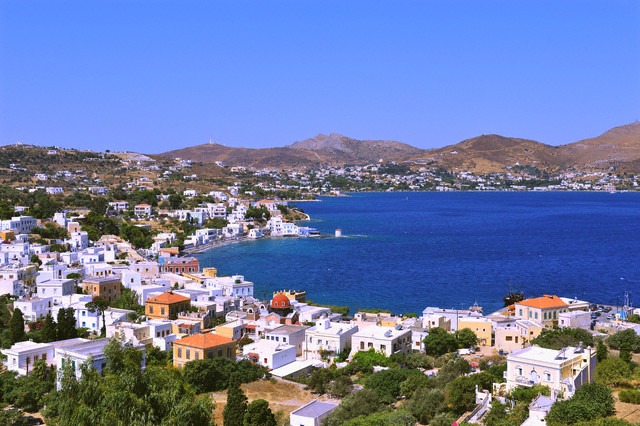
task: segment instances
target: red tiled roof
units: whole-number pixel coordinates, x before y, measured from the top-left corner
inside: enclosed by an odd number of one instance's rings
[[[190,299],[184,296],[170,292],[164,292],[163,294],[147,300],[146,303],[172,304],[182,302],[189,301]]]
[[[174,346],[176,344],[202,349],[205,349],[217,346],[234,342],[234,340],[229,338],[212,333],[206,333],[204,334],[197,334],[183,338],[174,342]]]
[[[544,296],[532,299],[528,299],[523,301],[517,302],[517,305],[522,305],[535,308],[541,309],[556,308],[568,306],[567,304],[558,297],[554,295],[552,296],[548,295],[544,295]]]

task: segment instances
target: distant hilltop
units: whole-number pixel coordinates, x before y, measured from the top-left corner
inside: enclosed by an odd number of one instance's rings
[[[173,158],[177,157],[201,163],[212,163],[218,161],[231,165],[260,168],[311,168],[331,166],[360,165],[384,161],[408,162],[440,166],[449,170],[483,173],[499,172],[516,167],[529,167],[546,172],[600,170],[614,168],[623,172],[640,173],[640,123],[635,122],[612,129],[596,137],[558,146],[551,146],[533,140],[507,137],[499,135],[483,135],[465,140],[457,144],[437,149],[424,150],[397,141],[377,140],[358,140],[334,133],[327,136],[322,134],[282,147],[258,149],[235,148],[214,144],[206,144],[169,151],[158,155]]]

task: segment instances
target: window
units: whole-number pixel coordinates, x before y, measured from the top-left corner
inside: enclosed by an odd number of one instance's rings
[[[512,337],[513,336],[506,336],[505,339],[507,341],[511,341],[513,340]]]
[[[190,359],[190,349],[186,349],[186,359]]]
[[[160,337],[160,332],[156,332],[156,337],[160,338],[158,337]]]
[[[42,355],[42,360],[46,361],[47,359],[47,354],[45,353],[43,354]]]
[[[218,356],[222,356],[222,348],[218,348],[217,353]]]
[[[380,348],[381,351],[385,351],[386,349],[386,345],[381,345]]]
[[[536,312],[535,315],[535,319],[538,319],[538,312]]]
[[[365,344],[362,340],[360,343],[360,349],[363,350],[365,349]]]
[[[199,353],[197,350],[194,354],[195,356],[195,360],[199,360]]]
[[[545,372],[544,375],[544,380],[548,382],[552,381],[551,380],[551,374],[547,372]]]
[[[161,315],[164,315],[165,313],[165,308],[163,307],[161,307]]]
[[[231,355],[231,347],[227,347],[227,357],[229,357],[230,359]]]
[[[521,367],[516,367],[516,373],[518,376],[522,376],[523,371]]]
[[[86,311],[82,311],[82,316],[86,316]]]
[[[368,348],[372,348],[373,347],[373,343],[372,342],[368,342],[367,346]]]
[[[149,307],[149,313],[152,314],[153,314],[153,307],[151,304]]]
[[[553,314],[553,318],[556,319],[557,317],[557,311],[554,311]]]

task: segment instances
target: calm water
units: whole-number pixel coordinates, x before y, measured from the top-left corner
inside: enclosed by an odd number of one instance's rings
[[[255,284],[256,295],[271,297],[271,292],[278,289],[305,289],[308,298],[316,302],[364,308],[386,308],[396,313],[420,312],[427,306],[466,308],[477,301],[487,313],[502,307],[502,298],[511,287],[520,289],[529,297],[554,294],[613,304],[627,290],[632,292],[632,301],[640,302],[640,271],[637,264],[640,251],[640,193],[430,193],[380,193],[356,194],[347,198],[327,198],[320,202],[298,203],[314,220],[304,223],[332,236],[336,228],[343,229],[343,238],[280,238],[239,243],[215,249],[198,256],[202,266],[216,266],[221,274],[240,274]]]

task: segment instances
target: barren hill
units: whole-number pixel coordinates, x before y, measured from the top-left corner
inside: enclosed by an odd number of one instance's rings
[[[338,134],[333,133],[328,136],[320,134],[312,138],[296,142],[289,146],[290,148],[314,151],[328,156],[335,155],[342,155],[346,159],[357,162],[374,162],[380,159],[388,161],[402,160],[414,155],[422,154],[424,151],[418,148],[399,142],[393,141],[371,140],[358,140],[346,137]]]
[[[347,164],[364,164],[377,161],[381,158],[385,161],[398,161],[423,152],[423,150],[398,142],[390,141],[361,141],[334,134],[329,136],[321,135],[285,147],[258,149],[235,148],[212,144],[206,144],[170,151],[159,155],[166,157],[188,159],[196,162],[209,163],[221,161],[229,165],[239,165],[258,168],[289,168],[312,167],[331,165],[336,166]]]
[[[483,173],[502,171],[507,167],[530,165],[539,169],[548,171],[557,169],[558,157],[558,148],[540,143],[532,140],[504,137],[499,135],[491,134],[465,140],[457,144],[434,150],[428,153],[428,158],[448,169],[462,171],[462,170]]]
[[[597,137],[583,140],[563,146],[562,153],[563,166],[579,169],[590,168],[601,168],[618,167],[626,171],[639,171],[638,165],[640,161],[640,123],[636,122],[614,128]]]

